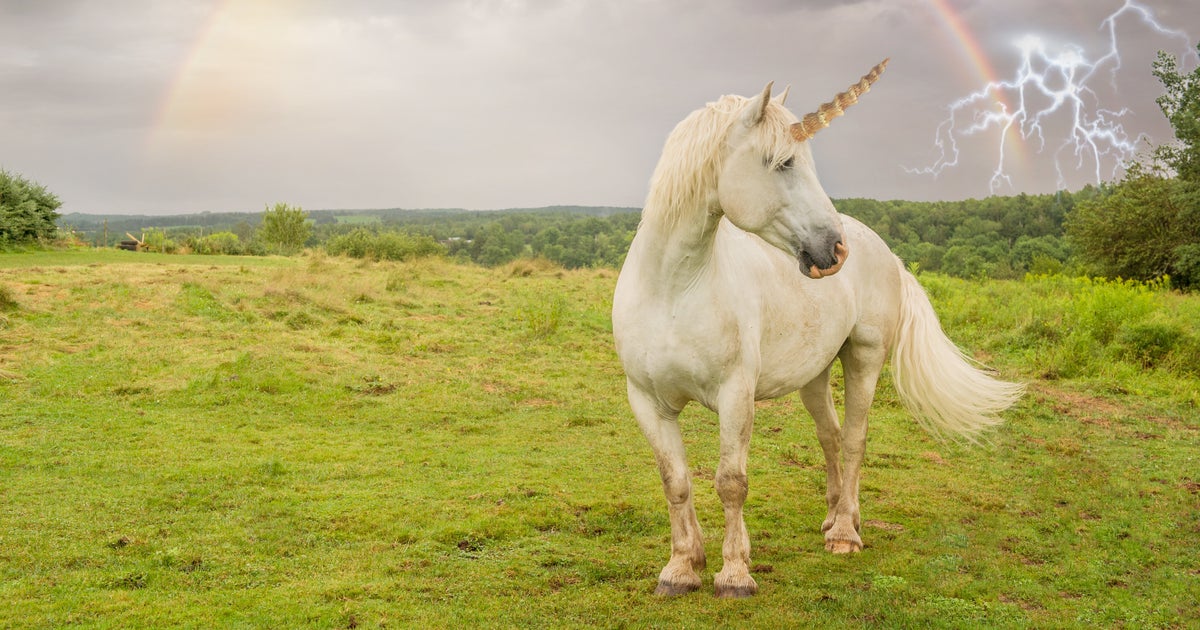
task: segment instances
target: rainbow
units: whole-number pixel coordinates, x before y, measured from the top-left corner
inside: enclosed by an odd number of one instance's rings
[[[147,153],[203,138],[205,133],[229,128],[245,121],[245,115],[270,98],[276,79],[269,70],[271,63],[295,50],[294,42],[279,27],[285,14],[294,11],[300,3],[286,0],[217,0],[199,25],[191,43],[159,100],[146,137]]]
[[[197,30],[187,50],[167,86],[160,97],[146,138],[146,153],[152,152],[160,146],[163,141],[162,135],[171,123],[173,104],[179,102],[185,80],[190,75],[189,70],[195,66],[199,53],[212,30],[223,8],[234,0],[218,0]]]
[[[1004,111],[1010,113],[1014,111],[1002,90],[1002,81],[984,51],[978,39],[968,27],[960,15],[950,4],[949,0],[929,0],[929,4],[933,9],[944,27],[956,41],[973,68],[973,72],[983,80],[995,101]],[[1005,141],[1014,144],[1016,156],[1024,163],[1028,158],[1025,145],[1018,126],[1013,126],[1006,135]]]

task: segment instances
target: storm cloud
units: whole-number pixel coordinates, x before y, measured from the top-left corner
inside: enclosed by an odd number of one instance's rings
[[[935,161],[934,134],[951,101],[980,88],[986,79],[967,42],[977,47],[998,78],[1010,78],[1019,64],[1015,40],[1036,32],[1053,48],[1074,44],[1091,56],[1102,54],[1108,39],[1100,25],[1121,1],[1013,0],[1003,3],[908,0],[821,1],[647,0],[623,3],[570,0],[416,2],[237,0],[115,0],[111,2],[0,0],[0,167],[35,179],[61,195],[65,212],[150,213],[257,210],[277,201],[318,208],[437,207],[497,208],[565,204],[639,206],[666,134],[689,112],[726,93],[753,94],[770,80],[793,86],[788,104],[798,115],[815,108],[887,56],[893,58],[886,73],[857,107],[812,141],[819,172],[830,196],[929,200],[986,196],[1000,136],[983,133],[964,142],[961,163],[936,177],[905,172]],[[1145,1],[1161,24],[1188,33],[1183,39],[1158,32],[1131,14],[1117,22],[1123,64],[1099,95],[1108,109],[1129,108],[1121,121],[1130,137],[1166,142],[1171,132],[1153,101],[1162,91],[1149,69],[1158,49],[1187,58],[1200,32],[1200,6],[1190,0]],[[1049,150],[1030,141],[1010,164],[1011,183],[998,194],[1051,192],[1058,184]],[[1095,179],[1090,170],[1068,164],[1068,185],[1075,188]]]

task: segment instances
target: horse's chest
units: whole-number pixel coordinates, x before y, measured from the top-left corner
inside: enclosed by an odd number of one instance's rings
[[[754,328],[715,308],[711,301],[704,306],[688,302],[679,304],[652,306],[644,304],[634,326],[623,326],[620,333],[619,348],[626,370],[641,373],[648,379],[656,382],[677,381],[700,381],[719,380],[721,374],[738,363],[743,354],[747,331]]]

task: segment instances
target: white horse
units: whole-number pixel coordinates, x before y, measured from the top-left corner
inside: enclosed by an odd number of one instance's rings
[[[696,401],[719,414],[720,459],[714,482],[726,515],[722,570],[714,578],[716,596],[744,597],[758,592],[749,571],[750,547],[742,512],[748,489],[747,460],[756,400],[780,397],[797,389],[813,420],[826,459],[828,516],[822,525],[826,549],[835,553],[860,551],[859,479],[867,431],[867,415],[881,371],[890,351],[896,388],[912,414],[930,431],[954,433],[972,441],[1022,395],[1020,385],[995,380],[975,367],[943,333],[924,291],[877,235],[858,221],[838,214],[817,180],[808,139],[868,89],[885,67],[886,59],[847,91],[800,121],[782,106],[785,95],[772,100],[770,83],[758,97],[725,96],[688,116],[671,132],[655,171],[641,221],[618,280],[613,303],[613,333],[626,376],[630,405],[655,454],[668,505],[672,539],[671,559],[661,572],[656,593],[672,596],[697,589],[707,560],[692,498],[690,475],[677,417],[688,401]],[[831,394],[830,370],[835,358],[842,361],[845,384],[845,421],[840,425]]]

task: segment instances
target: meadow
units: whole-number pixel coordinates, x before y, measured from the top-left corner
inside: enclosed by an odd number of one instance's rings
[[[874,407],[862,488],[864,552],[836,557],[823,551],[824,469],[812,423],[795,395],[759,404],[750,455],[750,492],[745,511],[759,596],[735,602],[712,597],[723,522],[712,480],[717,454],[716,416],[693,404],[681,416],[710,563],[702,591],[670,600],[651,595],[670,548],[667,515],[655,465],[625,401],[623,376],[612,347],[609,311],[616,270],[564,268],[525,259],[491,269],[430,258],[401,263],[352,260],[312,252],[296,257],[177,256],[86,250],[0,254],[0,627],[323,627],[1195,627],[1200,619],[1200,299],[1152,285],[1056,277],[971,281],[925,273],[920,275],[951,338],[1006,378],[1028,382],[1028,394],[982,448],[930,438],[906,416],[885,373]]]

